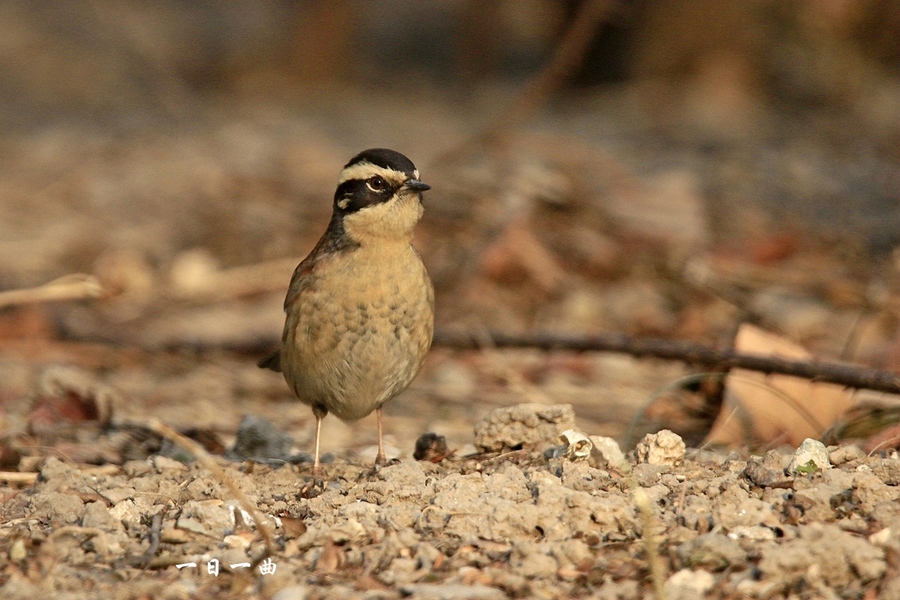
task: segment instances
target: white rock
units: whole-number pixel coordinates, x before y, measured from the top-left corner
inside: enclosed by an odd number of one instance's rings
[[[669,430],[662,430],[655,434],[648,434],[636,445],[635,454],[638,462],[659,465],[679,466],[683,461],[687,450],[685,444],[681,437]]]
[[[300,584],[285,587],[281,589],[272,596],[272,600],[306,600],[309,596],[312,589],[308,586]]]
[[[873,534],[868,537],[869,542],[874,545],[880,547],[884,548],[888,543],[892,536],[892,530],[890,527],[886,527]]]
[[[790,473],[809,473],[816,470],[823,470],[831,468],[827,447],[820,441],[809,438],[807,438],[800,445],[795,452],[791,460],[788,468]]]
[[[749,526],[745,525],[739,525],[732,528],[728,533],[728,537],[735,540],[742,538],[748,539],[754,541],[761,541],[774,540],[776,537],[775,532],[771,529],[762,525]]]
[[[601,436],[591,436],[589,438],[593,445],[591,456],[592,466],[601,467],[608,466],[624,470],[627,470],[630,466],[627,462],[626,458],[619,445],[613,438]]]
[[[669,577],[664,584],[664,587],[668,598],[672,600],[701,598],[715,586],[715,578],[711,573],[700,570],[682,569]]]

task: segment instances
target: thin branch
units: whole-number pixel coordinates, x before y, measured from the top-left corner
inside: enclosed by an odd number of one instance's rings
[[[75,300],[87,298],[97,298],[104,295],[105,291],[101,283],[94,276],[83,274],[71,274],[59,278],[37,287],[4,291],[0,292],[0,307],[52,301]]]
[[[769,374],[781,374],[858,389],[867,389],[900,395],[900,373],[816,360],[794,360],[765,355],[743,354],[730,349],[719,349],[694,343],[665,339],[635,338],[622,334],[582,335],[550,333],[513,334],[494,332],[490,334],[492,348],[532,348],[544,350],[592,351],[622,353],[638,357],[649,357],[680,361],[686,363],[724,369],[738,368]],[[442,331],[436,331],[433,345],[459,349],[480,349],[482,334]]]
[[[511,130],[526,121],[548,102],[568,78],[583,61],[597,30],[603,19],[612,8],[613,4],[608,0],[583,0],[569,26],[563,35],[546,65],[530,79],[495,121],[471,137],[445,151],[431,161],[435,164],[443,164],[452,161],[470,150]]]
[[[483,137],[487,138],[515,127],[528,119],[547,103],[574,71],[581,65],[600,24],[610,8],[610,2],[606,0],[582,0],[569,27],[565,32],[548,63],[527,83],[513,103],[492,126],[483,132]]]

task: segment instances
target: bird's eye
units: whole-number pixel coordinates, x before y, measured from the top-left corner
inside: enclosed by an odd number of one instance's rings
[[[367,186],[371,190],[375,192],[379,192],[385,189],[386,185],[385,181],[382,177],[378,176],[373,176],[367,180]]]

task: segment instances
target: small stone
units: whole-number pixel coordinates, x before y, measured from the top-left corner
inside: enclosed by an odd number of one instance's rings
[[[866,454],[859,446],[851,444],[852,445],[841,446],[831,451],[828,456],[832,465],[839,465],[850,462],[854,460],[860,460],[865,458]]]
[[[9,552],[9,557],[12,562],[23,562],[27,557],[27,550],[24,541],[20,538],[15,541],[12,545]]]
[[[189,467],[183,463],[169,457],[157,455],[157,456],[152,457],[153,464],[157,471],[161,473],[165,471],[186,471]]]
[[[808,438],[801,443],[795,452],[789,464],[788,469],[789,473],[807,474],[831,468],[827,447],[820,441]]]
[[[696,571],[688,569],[682,569],[668,578],[664,584],[667,598],[674,600],[684,599],[685,600],[691,600],[702,597],[714,587],[716,582],[715,577],[711,574],[705,571]]]
[[[109,501],[112,505],[116,505],[125,500],[134,498],[137,492],[133,487],[119,487],[104,491],[104,498]]]
[[[247,460],[254,460],[259,462],[276,461],[288,461],[291,457],[290,453],[292,442],[290,436],[279,431],[274,424],[265,418],[253,415],[244,415],[237,429],[234,445],[224,453],[227,458],[240,461]]]
[[[81,520],[84,510],[84,504],[77,495],[55,492],[45,492],[34,496],[32,503],[32,512],[31,517],[48,521],[55,521],[67,524],[75,524]]]
[[[736,541],[728,536],[710,533],[698,537],[679,546],[676,550],[676,554],[681,564],[686,567],[701,567],[717,571],[743,564],[747,559],[747,554]]]
[[[42,480],[49,481],[58,478],[65,478],[70,474],[78,470],[55,457],[51,456],[46,459],[40,470],[40,476]]]
[[[669,430],[662,430],[655,434],[647,434],[635,448],[635,454],[638,462],[657,465],[677,466],[683,463],[686,452],[686,446],[681,437]]]
[[[300,584],[284,587],[271,596],[272,600],[305,600],[309,597],[311,590],[309,586]]]
[[[417,560],[413,558],[400,556],[393,559],[387,569],[381,572],[379,579],[383,582],[392,586],[396,586],[412,582],[419,567]]]
[[[400,587],[401,594],[423,600],[504,600],[508,597],[504,591],[481,584],[468,585],[453,583],[445,584],[411,584]]]
[[[785,473],[785,468],[790,458],[775,450],[767,452],[763,457],[750,457],[743,472],[746,477],[757,486],[765,488],[786,488],[791,486],[794,478]]]
[[[231,534],[234,527],[232,509],[216,500],[212,501],[188,501],[183,506],[183,511],[177,522],[176,527],[211,536],[220,540],[226,535]]]
[[[900,460],[893,458],[885,458],[877,461],[872,467],[873,473],[882,480],[885,484],[893,486],[900,484]]]
[[[443,555],[441,551],[431,544],[423,541],[416,546],[415,556],[422,567],[429,568]]]
[[[534,552],[529,552],[523,556],[516,566],[516,572],[527,578],[538,579],[542,579],[554,576],[559,566],[557,560],[553,557],[536,551]]]
[[[122,531],[121,521],[111,514],[105,503],[99,502],[90,502],[85,505],[85,509],[82,518],[82,526],[88,528],[98,528],[110,532]]]
[[[632,473],[638,484],[642,487],[650,487],[657,484],[661,478],[663,474],[668,473],[672,468],[667,465],[640,463],[634,466]]]
[[[561,565],[572,568],[576,568],[591,561],[594,557],[593,553],[587,543],[580,539],[571,539],[552,544],[551,552],[557,559]]]
[[[868,538],[869,542],[875,546],[883,548],[887,546],[892,536],[892,530],[890,527],[886,527],[872,534]]]
[[[538,449],[556,443],[560,432],[574,428],[574,409],[569,405],[520,404],[510,407],[499,408],[491,411],[474,426],[475,444],[482,452],[506,451],[525,448],[530,449]]]
[[[368,534],[364,526],[356,518],[351,518],[331,528],[330,533],[331,538],[335,543],[340,544],[351,542],[358,543],[367,540]]]
[[[180,517],[177,522],[176,525],[179,529],[199,534],[206,536],[213,537],[202,524],[196,519],[185,517]]]
[[[250,547],[250,540],[246,537],[239,535],[231,534],[233,535],[226,535],[223,539],[223,543],[230,547],[234,549],[245,550]]]
[[[133,460],[124,463],[122,467],[124,473],[130,478],[139,477],[149,474],[152,468],[149,462],[145,460]]]
[[[630,468],[630,466],[618,443],[613,438],[601,436],[589,436],[593,446],[590,461],[592,466],[599,468],[609,467],[626,471]]]
[[[800,537],[782,544],[763,547],[762,556],[758,566],[764,580],[768,579],[790,586],[798,585],[808,577],[811,568],[816,568],[825,584],[834,587],[846,586],[855,581],[864,583],[882,578],[887,569],[884,551],[865,540],[843,531],[834,524],[813,523],[799,529]]]
[[[192,538],[191,534],[184,530],[169,527],[171,528],[164,528],[161,533],[159,540],[165,543],[180,544],[189,542]]]
[[[110,515],[119,520],[126,525],[136,525],[140,520],[142,512],[133,499],[128,499],[118,503],[109,509]]]
[[[742,538],[756,542],[775,540],[776,536],[775,532],[770,528],[762,525],[749,526],[745,525],[737,525],[730,530],[728,534],[729,538],[735,540]]]

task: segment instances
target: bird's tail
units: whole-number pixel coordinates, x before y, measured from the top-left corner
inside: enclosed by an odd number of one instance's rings
[[[281,372],[280,355],[280,349],[276,349],[256,363],[259,368],[270,369],[276,372]]]

